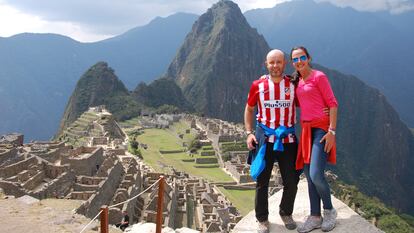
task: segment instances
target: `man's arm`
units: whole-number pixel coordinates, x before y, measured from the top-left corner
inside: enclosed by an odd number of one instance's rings
[[[247,104],[246,105],[244,115],[244,119],[245,129],[248,133],[246,141],[247,146],[249,150],[251,150],[255,148],[253,141],[256,145],[257,143],[257,141],[255,135],[251,132],[253,132],[253,123],[254,117],[255,107],[252,107]]]

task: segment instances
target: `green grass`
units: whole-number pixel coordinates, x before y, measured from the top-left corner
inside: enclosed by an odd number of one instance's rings
[[[170,129],[165,130],[161,129],[146,129],[143,134],[138,136],[137,139],[139,143],[143,143],[148,145],[148,150],[142,150],[142,154],[144,161],[158,171],[167,172],[170,170],[165,166],[171,166],[178,170],[183,171],[195,176],[202,177],[210,181],[234,181],[231,177],[227,175],[224,171],[219,168],[195,168],[196,163],[190,162],[183,162],[182,159],[189,159],[193,158],[184,152],[180,153],[164,154],[159,153],[159,150],[174,150],[183,149],[182,144],[183,140],[178,137],[174,130],[177,128],[173,127]]]
[[[140,118],[136,117],[125,121],[123,121],[119,123],[121,127],[126,128],[132,128],[140,125],[138,125],[138,119]]]
[[[183,120],[179,120],[181,121],[175,123],[170,127],[170,131],[175,132],[177,135],[178,137],[178,134],[183,134],[183,138],[182,141],[187,143],[187,145],[195,138],[196,134],[194,130],[190,128],[190,125]],[[185,133],[187,129],[190,129],[190,133],[189,134]]]
[[[254,209],[254,204],[255,190],[236,190],[226,189],[222,187],[220,187],[221,192],[226,196],[241,213],[243,216],[247,215],[250,211]]]

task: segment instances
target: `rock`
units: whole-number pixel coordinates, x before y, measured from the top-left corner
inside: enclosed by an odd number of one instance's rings
[[[39,200],[35,198],[28,195],[24,195],[24,196],[17,198],[17,200],[28,205],[35,204],[33,203],[38,203],[39,201]]]
[[[337,224],[335,228],[330,232],[335,233],[353,233],[357,232],[372,233],[382,233],[382,231],[377,228],[359,215],[341,201],[332,196],[333,206],[338,210]],[[295,208],[293,214],[294,221],[297,221],[298,225],[303,224],[305,217],[310,213],[309,201],[307,189],[307,183],[305,180],[301,180],[298,186],[298,190],[295,202]],[[292,232],[285,228],[282,221],[279,216],[279,205],[282,194],[282,190],[281,190],[269,198],[269,210],[270,232],[287,233]],[[257,225],[254,210],[253,210],[239,222],[238,222],[233,231],[233,233],[240,233],[255,232]],[[312,231],[314,233],[321,233],[321,229]]]
[[[191,229],[184,227],[182,228],[176,229],[176,231],[174,232],[179,233],[199,233],[201,232],[193,229]]]
[[[137,223],[139,224],[134,224],[130,229],[126,229],[125,233],[126,232],[131,233],[155,233],[156,231],[156,224],[152,223]],[[187,228],[180,228],[175,231],[172,228],[166,227],[162,229],[162,233],[199,233],[199,231]]]

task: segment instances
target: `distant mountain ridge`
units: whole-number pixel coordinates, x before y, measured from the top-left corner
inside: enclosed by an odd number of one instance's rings
[[[17,131],[25,134],[25,140],[35,139],[40,140],[48,139],[53,136],[59,126],[59,120],[62,116],[68,99],[77,81],[84,71],[99,61],[106,61],[114,68],[130,90],[143,81],[150,81],[160,76],[166,69],[185,36],[190,31],[191,27],[197,16],[192,14],[179,13],[165,18],[156,18],[147,25],[135,28],[117,37],[94,43],[81,43],[64,36],[53,34],[39,34],[25,33],[6,38],[0,38],[0,63],[3,67],[0,71],[0,107],[1,111],[0,118],[0,134]]]

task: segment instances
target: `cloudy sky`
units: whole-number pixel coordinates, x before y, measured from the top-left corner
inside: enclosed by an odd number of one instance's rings
[[[24,32],[56,33],[69,36],[79,41],[88,42],[100,40],[120,34],[134,27],[146,24],[152,19],[157,16],[165,17],[177,12],[186,12],[198,14],[202,14],[213,4],[219,0],[98,0],[0,0],[0,37],[5,37]],[[350,6],[358,10],[369,11],[388,10],[395,13],[414,9],[414,0],[314,0],[318,2],[331,2],[339,6],[344,7]],[[243,11],[258,8],[269,8],[287,0],[234,0]]]

